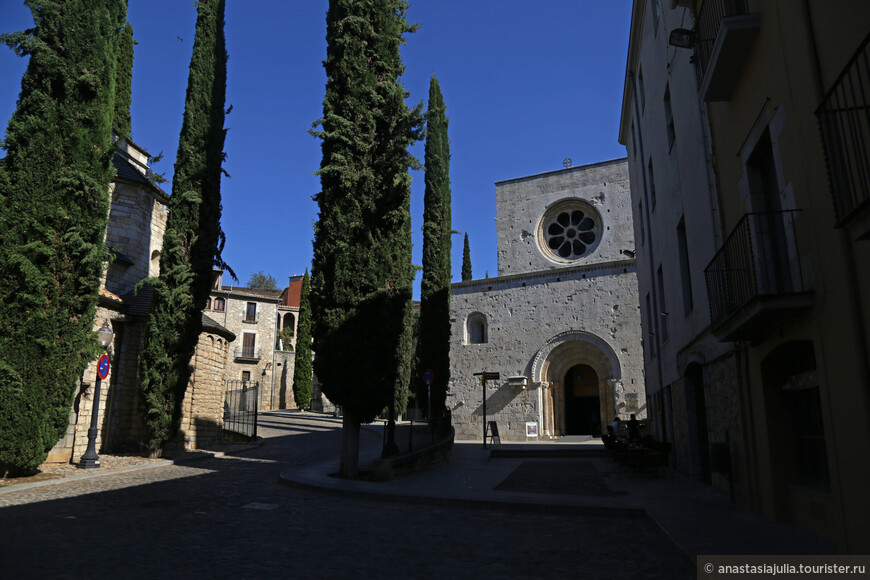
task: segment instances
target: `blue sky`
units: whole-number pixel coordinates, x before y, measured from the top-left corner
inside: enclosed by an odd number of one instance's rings
[[[427,100],[430,75],[438,76],[449,115],[453,227],[458,232],[453,241],[453,280],[460,280],[462,233],[469,232],[474,279],[497,275],[494,182],[559,169],[567,156],[575,166],[626,156],[617,138],[631,11],[630,0],[417,0],[408,11],[409,19],[422,27],[408,38],[402,54],[406,70],[403,80],[412,104]],[[228,241],[223,255],[244,284],[255,271],[273,274],[282,288],[289,275],[300,274],[311,265],[313,226],[318,210],[311,196],[319,191],[320,142],[306,132],[321,113],[325,82],[324,72],[326,0],[227,0],[226,31],[229,56],[227,102],[234,109],[227,118],[226,167],[232,178],[222,180],[223,226]],[[130,0],[128,17],[136,38],[132,106],[132,139],[153,154],[164,152],[164,160],[154,167],[171,179],[181,121],[196,15],[192,0]],[[15,106],[26,61],[0,46],[0,121],[4,131]],[[18,0],[0,0],[0,33],[31,27],[30,11]],[[412,210],[415,264],[421,264],[423,173],[413,173]],[[422,162],[422,142],[412,150]]]

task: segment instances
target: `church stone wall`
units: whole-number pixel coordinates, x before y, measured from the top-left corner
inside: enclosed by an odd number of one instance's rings
[[[572,265],[556,259],[542,247],[540,232],[541,221],[548,209],[558,202],[568,199],[581,200],[592,209],[601,226],[600,239],[592,252],[576,262],[585,264],[625,259],[622,250],[634,250],[634,240],[628,167],[625,158],[533,176],[504,181],[496,184],[498,259],[499,276],[555,269]]]
[[[456,283],[452,288],[451,321],[451,374],[448,401],[458,439],[473,439],[483,437],[483,394],[477,371],[500,372],[501,380],[488,383],[487,420],[496,420],[503,440],[524,440],[526,422],[538,422],[540,434],[565,433],[564,374],[575,364],[598,365],[601,424],[618,413],[622,419],[636,407],[639,419],[646,415],[641,329],[627,160],[621,159],[504,181],[496,183],[496,196],[499,278]],[[477,312],[485,316],[485,343],[472,345],[482,332],[475,326],[469,336],[468,319]],[[563,254],[562,240],[571,240],[570,251]],[[583,237],[594,233],[594,240]],[[637,399],[625,397],[631,392]]]
[[[454,284],[452,292],[451,380],[447,406],[452,409],[458,439],[473,439],[482,437],[482,390],[479,380],[473,373],[485,371],[500,372],[502,381],[488,383],[487,419],[498,421],[501,438],[507,440],[525,439],[525,421],[537,421],[542,426],[542,395],[539,383],[535,383],[531,367],[536,354],[550,339],[564,332],[579,331],[591,334],[608,344],[618,358],[623,389],[638,394],[640,409],[645,409],[639,313],[635,270],[631,261],[576,268],[536,275],[505,277]],[[467,344],[465,326],[468,316],[478,311],[486,316],[488,336],[486,344]],[[508,385],[507,376],[527,376],[527,389]],[[599,377],[603,381],[616,377]]]

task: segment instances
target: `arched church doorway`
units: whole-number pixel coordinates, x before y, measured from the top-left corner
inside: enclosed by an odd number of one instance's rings
[[[565,375],[563,383],[565,391],[565,421],[566,435],[600,435],[601,431],[600,401],[599,390],[599,377],[591,366],[584,364],[578,364],[571,367]]]

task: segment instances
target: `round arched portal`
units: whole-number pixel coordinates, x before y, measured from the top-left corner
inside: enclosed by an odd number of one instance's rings
[[[616,396],[612,385],[621,378],[620,365],[615,353],[605,341],[588,333],[578,331],[561,334],[550,340],[539,352],[533,364],[533,377],[541,382],[544,412],[544,433],[551,436],[570,435],[601,435],[602,425],[610,423],[615,415]]]

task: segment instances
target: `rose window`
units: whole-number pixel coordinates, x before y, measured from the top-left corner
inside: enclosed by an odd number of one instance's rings
[[[595,219],[582,210],[574,208],[556,212],[546,223],[544,234],[546,246],[556,255],[561,258],[570,260],[579,258],[586,254],[589,247],[595,243],[597,236]]]

